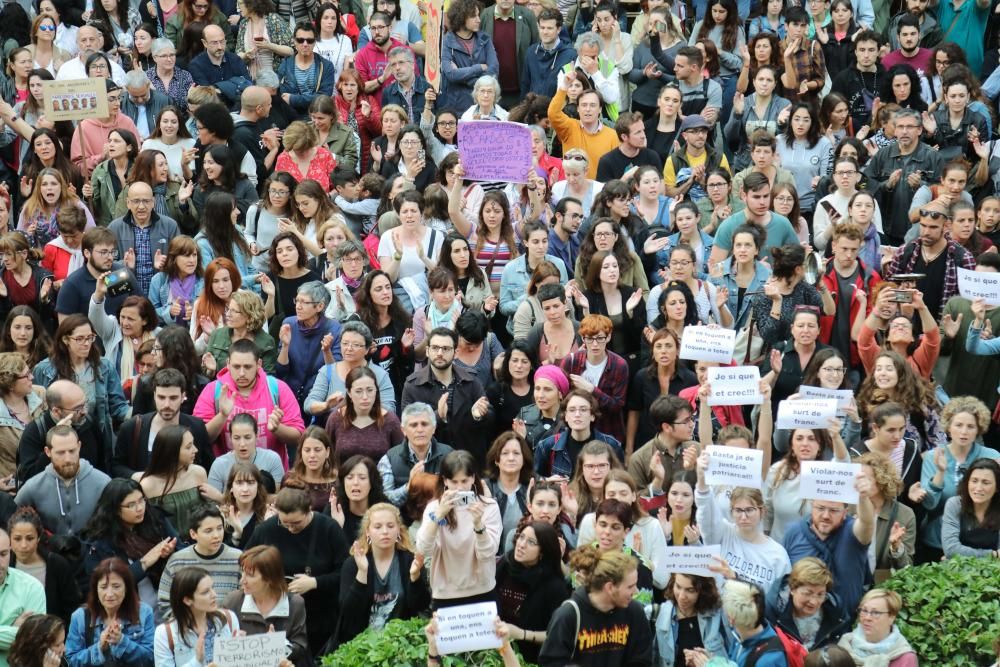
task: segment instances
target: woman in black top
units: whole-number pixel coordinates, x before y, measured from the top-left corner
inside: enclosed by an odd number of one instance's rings
[[[513,431],[508,430],[498,436],[493,442],[486,455],[485,469],[486,473],[485,481],[492,497],[498,502],[503,526],[499,545],[498,556],[503,554],[508,534],[516,529],[524,515],[528,513],[527,499],[529,486],[533,477],[534,463],[533,453],[524,438]]]
[[[367,274],[355,296],[358,317],[367,325],[374,335],[375,351],[369,359],[388,373],[395,389],[396,405],[400,405],[402,388],[412,368],[414,360],[412,318],[393,293],[391,279],[383,270],[376,270]]]
[[[679,360],[680,338],[672,329],[661,328],[651,336],[650,345],[652,352],[650,363],[638,371],[632,378],[627,404],[628,410],[625,447],[627,452],[634,451],[653,438],[655,432],[648,419],[640,419],[641,415],[648,414],[648,409],[654,399],[664,394],[679,395],[680,391],[698,384],[697,375]]]
[[[342,615],[336,633],[338,643],[347,642],[368,628],[380,631],[390,619],[409,619],[429,608],[430,594],[424,574],[424,558],[422,554],[415,555],[408,531],[403,524],[398,508],[387,503],[377,503],[366,512],[360,526],[360,538],[353,543],[350,550],[351,558],[345,559],[340,575],[340,608],[353,612]]]
[[[282,553],[286,573],[294,578],[289,581],[288,591],[302,596],[306,604],[309,645],[312,655],[318,655],[335,630],[340,609],[334,604],[339,586],[341,569],[348,552],[347,542],[343,529],[331,517],[311,510],[310,497],[305,491],[284,487],[276,496],[275,505],[278,515],[266,520],[257,527],[246,545],[246,549],[262,544],[276,546]]]
[[[80,595],[73,577],[73,569],[64,557],[41,547],[41,540],[45,534],[40,515],[30,506],[23,506],[15,512],[8,523],[7,529],[10,540],[10,566],[42,579],[45,589],[47,613],[58,617],[68,624],[71,614],[81,603]]]
[[[562,574],[560,548],[557,531],[551,524],[540,521],[529,521],[521,524],[515,533],[514,546],[499,561],[496,574],[498,606],[498,614],[508,627],[511,639],[516,641],[525,661],[534,662],[545,639],[548,622],[554,612],[568,598],[571,591]]]
[[[323,278],[308,266],[309,259],[304,245],[297,235],[289,231],[277,233],[272,240],[269,253],[269,272],[259,276],[262,292],[266,295],[265,308],[265,315],[269,320],[269,331],[275,339],[284,318],[296,313],[295,300],[298,288],[306,282],[321,280]]]
[[[335,489],[336,503],[331,503],[330,510],[331,515],[344,529],[346,538],[350,541],[357,539],[360,532],[360,526],[367,511],[374,505],[386,502],[381,477],[373,460],[367,456],[356,454],[346,459],[340,466]]]
[[[489,385],[486,390],[486,395],[496,412],[496,418],[494,424],[494,433],[498,434],[511,429],[521,410],[533,403],[533,376],[537,367],[529,346],[525,340],[515,340],[507,349],[500,367],[496,372],[497,380]]]

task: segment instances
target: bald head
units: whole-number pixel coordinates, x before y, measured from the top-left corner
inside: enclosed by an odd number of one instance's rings
[[[144,226],[150,220],[154,204],[152,187],[148,184],[141,181],[136,181],[129,186],[127,197],[127,206],[132,215],[133,221],[140,226]]]
[[[209,24],[203,29],[202,40],[209,57],[216,61],[220,61],[226,51],[226,36],[222,28],[214,24]]]
[[[251,112],[256,111],[258,107],[265,105],[271,101],[271,96],[266,88],[259,86],[250,86],[244,90],[241,96],[241,110],[244,112]]]
[[[68,417],[76,424],[80,424],[86,417],[86,397],[82,388],[70,380],[56,380],[46,389],[46,399],[52,417],[57,422]]]
[[[93,27],[85,25],[79,28],[77,35],[77,45],[80,52],[80,59],[85,61],[87,57],[100,50],[103,40],[100,31]]]

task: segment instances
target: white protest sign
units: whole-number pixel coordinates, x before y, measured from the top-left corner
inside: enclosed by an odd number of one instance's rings
[[[811,400],[785,400],[779,402],[777,418],[775,427],[779,429],[809,428],[824,429],[829,428],[829,420],[836,416],[838,401],[831,399],[813,399]]]
[[[711,390],[708,400],[708,406],[750,405],[763,403],[763,397],[760,391],[760,376],[758,366],[740,366],[738,367],[709,367],[707,375]]]
[[[702,546],[667,546],[663,559],[666,563],[666,570],[670,573],[677,573],[708,577],[714,577],[715,573],[709,570],[709,566],[719,564],[712,557],[721,557],[721,546],[717,544]]]
[[[854,393],[850,390],[846,390],[830,389],[805,385],[801,385],[798,392],[803,399],[823,399],[836,400],[838,403],[838,410],[842,410],[850,406]]]
[[[709,464],[706,470],[705,481],[709,486],[724,485],[762,489],[763,475],[762,467],[764,451],[738,447],[711,445],[706,448],[709,458]]]
[[[735,344],[735,330],[714,327],[700,326],[686,326],[683,331],[680,354],[681,359],[727,363],[731,363]]]
[[[1000,306],[1000,274],[993,272],[979,272],[957,267],[959,292],[962,297],[973,300],[982,298],[988,306]]]
[[[479,603],[442,608],[437,611],[438,627],[437,646],[441,655],[472,651],[501,648],[502,642],[495,632],[494,619],[498,615],[496,602]]]
[[[269,633],[231,637],[215,637],[212,663],[220,667],[277,667],[282,660],[286,658],[286,636],[284,632],[273,632]]]
[[[823,500],[841,502],[849,504],[857,504],[859,495],[854,486],[854,482],[857,475],[861,470],[861,464],[818,461],[803,461],[801,465],[800,498],[810,500]]]

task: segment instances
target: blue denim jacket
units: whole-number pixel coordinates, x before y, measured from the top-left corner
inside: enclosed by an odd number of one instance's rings
[[[152,667],[155,626],[153,611],[147,604],[140,602],[140,618],[138,623],[123,622],[122,627],[122,638],[119,643],[110,647],[107,655],[100,650],[100,637],[105,627],[103,619],[94,617],[89,618],[92,627],[89,635],[90,643],[87,643],[86,614],[84,607],[73,612],[67,634],[65,658],[71,667],[97,666],[106,664],[108,657],[114,658],[120,664],[126,664],[132,667]]]

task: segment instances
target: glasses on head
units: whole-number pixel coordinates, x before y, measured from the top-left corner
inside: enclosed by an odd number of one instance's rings
[[[922,208],[918,210],[921,217],[928,217],[931,219],[936,221],[941,220],[949,220],[951,219],[949,215],[942,212],[929,209]]]
[[[129,503],[127,503],[120,505],[120,509],[129,511],[134,512],[146,506],[146,501],[145,497],[140,499]]]
[[[96,339],[96,335],[90,334],[92,335],[74,336],[69,336],[68,339],[73,342],[79,344],[92,344]]]
[[[816,306],[808,305],[797,305],[793,310],[793,314],[795,314],[803,312],[817,314],[820,312],[820,308]]]
[[[448,346],[429,345],[428,348],[429,351],[434,354],[441,353],[449,353],[454,351],[454,347]]]
[[[154,345],[151,349],[151,351],[155,354],[157,354],[162,353],[163,349],[162,347],[158,345]]]
[[[750,517],[759,512],[760,508],[756,506],[751,506],[749,507],[732,507],[731,510],[732,514],[738,517]]]
[[[587,336],[581,337],[585,343],[605,343],[609,340],[608,336],[601,334],[601,335],[591,336]]]
[[[568,160],[586,162],[587,158],[581,155],[569,155],[562,158],[564,160]]]
[[[297,37],[296,36],[295,41],[300,44],[314,44],[316,40],[315,38]]]

